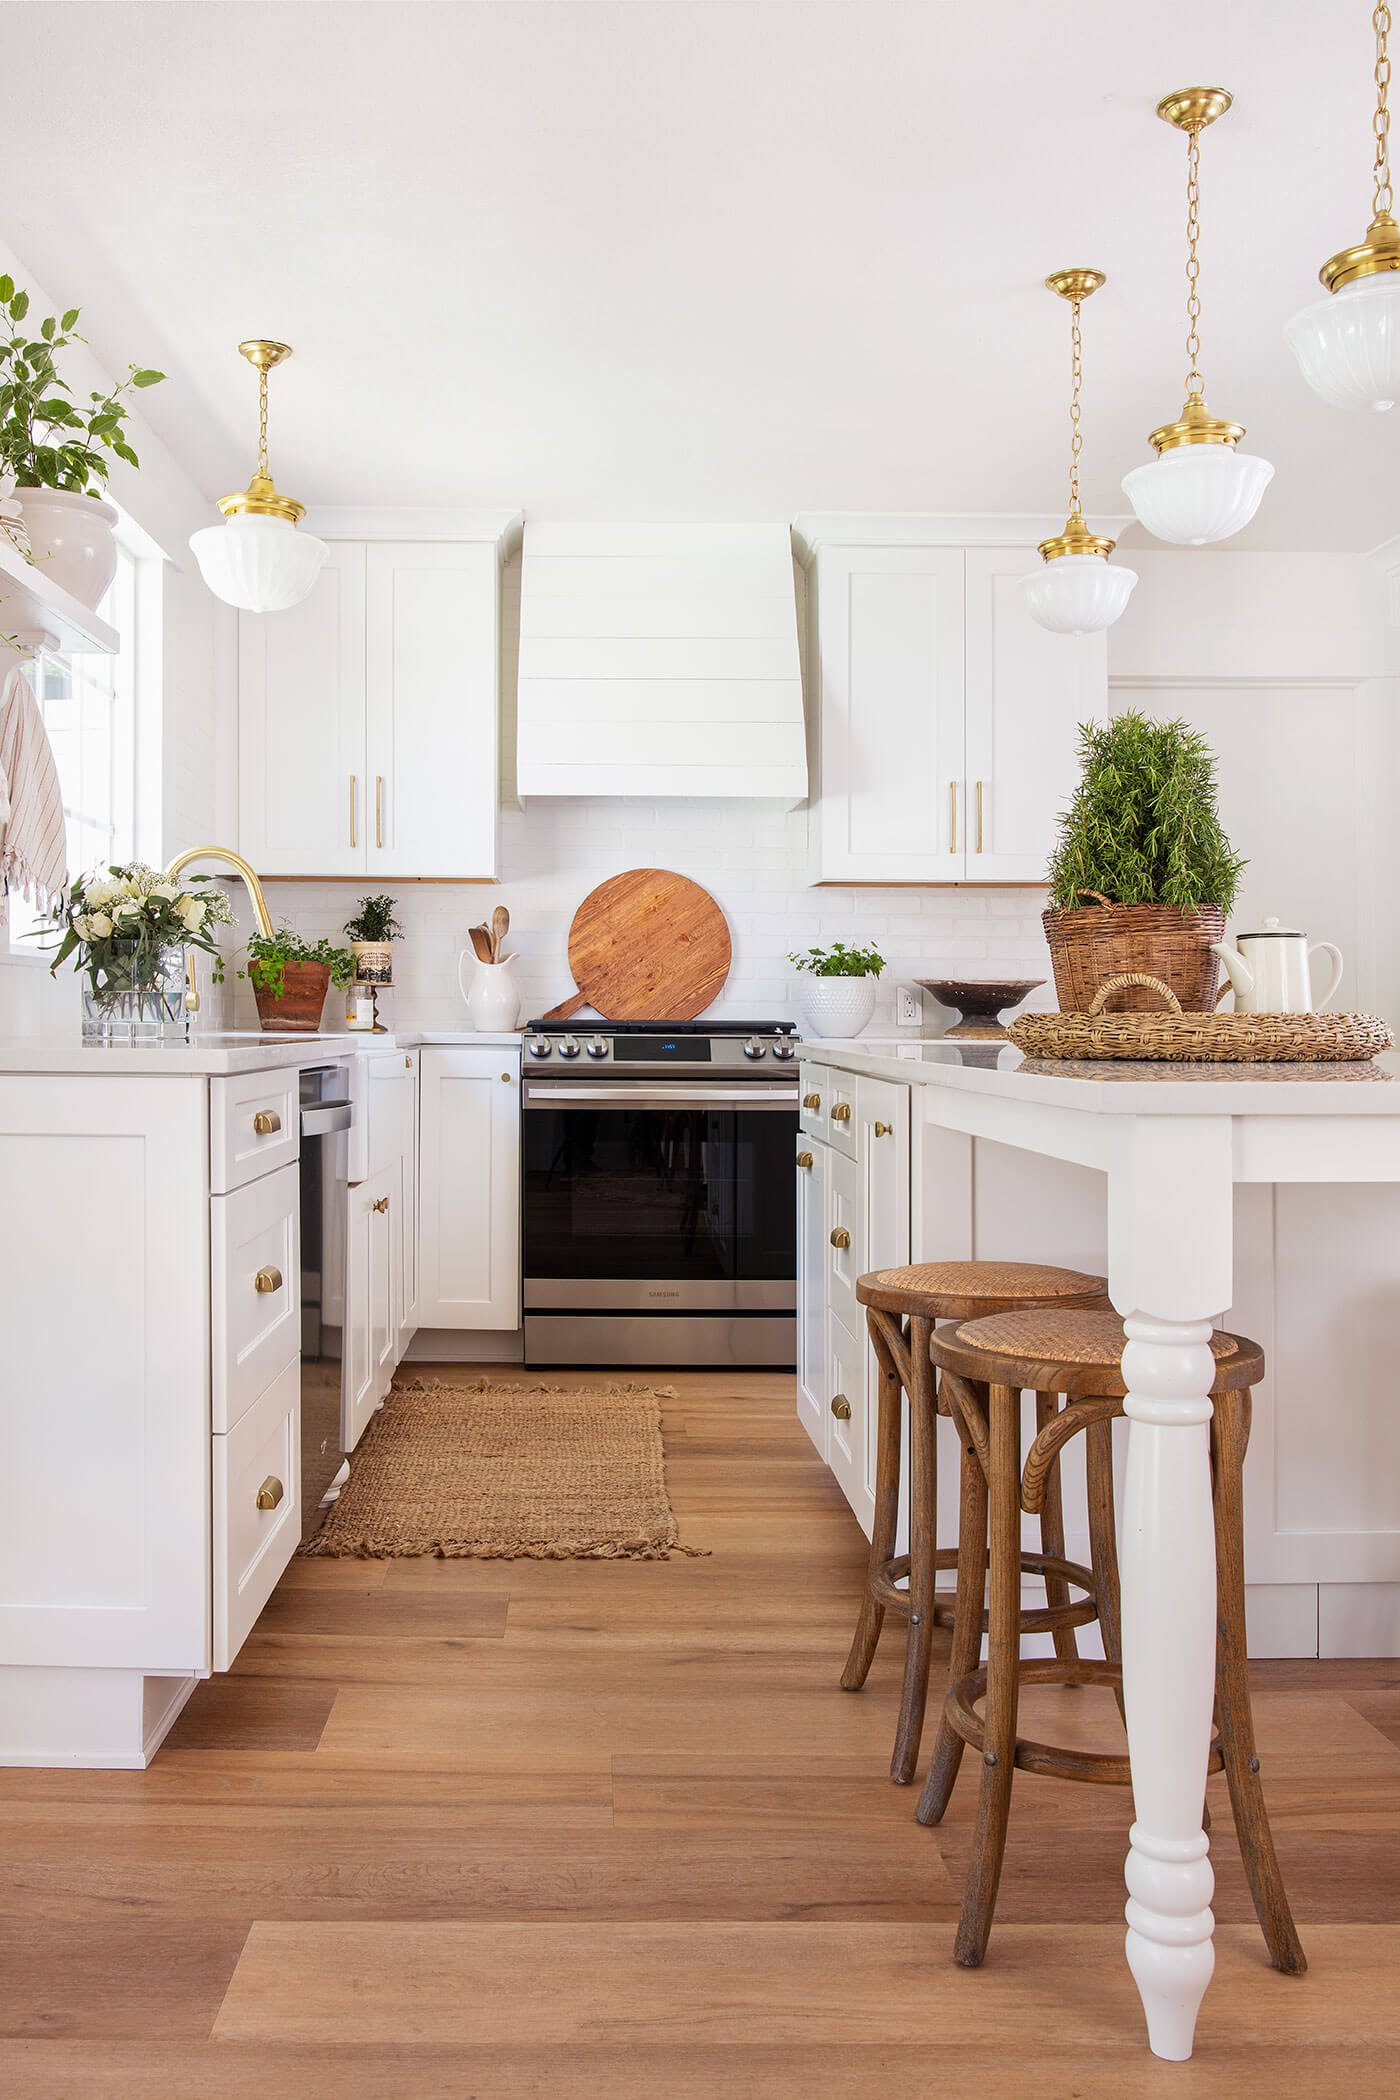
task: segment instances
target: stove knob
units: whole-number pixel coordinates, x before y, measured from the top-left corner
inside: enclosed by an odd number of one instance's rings
[[[792,1038],[780,1038],[773,1045],[773,1054],[776,1060],[789,1061],[793,1059],[796,1053],[796,1046]]]
[[[567,1059],[578,1057],[580,1047],[578,1042],[572,1035],[567,1035],[559,1041],[558,1047],[560,1056]]]
[[[549,1038],[531,1038],[528,1043],[529,1054],[536,1058],[546,1058],[551,1054],[552,1044]]]
[[[750,1037],[743,1046],[743,1053],[746,1058],[752,1060],[761,1059],[766,1053],[766,1046],[758,1037]]]
[[[599,1059],[606,1058],[608,1051],[608,1041],[600,1036],[596,1035],[588,1041],[586,1048],[587,1054],[590,1058]]]

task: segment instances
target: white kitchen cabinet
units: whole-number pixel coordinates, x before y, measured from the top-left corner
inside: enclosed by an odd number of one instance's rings
[[[401,1358],[418,1325],[419,1273],[417,1188],[418,1184],[418,1052],[398,1050],[371,1054],[367,1060],[366,1100],[369,1169],[374,1174],[394,1160],[401,1162],[401,1176],[394,1208],[396,1215],[396,1304],[398,1324],[398,1353]]]
[[[347,1374],[343,1388],[342,1443],[347,1453],[355,1449],[387,1392],[399,1359],[398,1320],[400,1298],[403,1162],[395,1155],[373,1175],[348,1190],[348,1231],[346,1340]]]
[[[1033,547],[857,544],[823,537],[816,545],[811,574],[814,610],[809,670],[818,719],[818,782],[811,807],[812,881],[820,883],[1016,883],[1042,880],[1059,813],[1077,778],[1076,731],[1080,720],[1107,718],[1105,637],[1052,636],[1033,623],[1022,602],[1018,580],[1040,560]]]
[[[240,846],[262,875],[467,878],[495,876],[498,749],[498,547],[492,542],[332,542],[325,569],[302,606],[280,613],[239,615]]]
[[[797,1292],[797,1364],[798,1416],[821,1457],[827,1458],[829,1439],[829,1395],[826,1389],[826,1339],[827,1297],[824,1253],[827,1242],[828,1147],[818,1139],[800,1134],[797,1148],[796,1183],[798,1265]]]
[[[428,1046],[420,1054],[419,1321],[424,1328],[516,1329],[521,1321],[520,1190],[520,1053],[518,1048]]]

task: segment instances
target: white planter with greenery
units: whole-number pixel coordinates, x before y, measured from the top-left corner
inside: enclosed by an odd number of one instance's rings
[[[848,1038],[859,1034],[869,1024],[875,1008],[876,982],[886,963],[876,950],[849,949],[840,941],[827,950],[816,948],[789,957],[799,971],[799,1000],[804,1034],[825,1038]]]
[[[16,492],[30,540],[30,560],[35,568],[90,609],[97,608],[116,574],[118,557],[115,535],[118,513],[114,506],[98,498],[61,489],[18,486]]]

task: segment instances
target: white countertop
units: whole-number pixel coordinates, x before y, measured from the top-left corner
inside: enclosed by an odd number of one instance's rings
[[[134,1049],[110,1049],[84,1045],[76,1035],[59,1037],[25,1036],[0,1037],[0,1073],[100,1076],[224,1076],[279,1069],[298,1069],[347,1057],[425,1045],[496,1046],[519,1045],[519,1033],[504,1034],[399,1030],[382,1033],[344,1032],[312,1035],[210,1030],[195,1033],[188,1044]]]
[[[964,1054],[985,1055],[996,1046],[910,1036],[803,1042],[802,1061],[882,1078],[1099,1113],[1205,1115],[1400,1115],[1400,1052],[1391,1051],[1365,1063],[1311,1064],[1178,1064],[1109,1060],[1089,1062],[1027,1059],[1010,1043],[998,1050],[995,1063],[964,1062]]]

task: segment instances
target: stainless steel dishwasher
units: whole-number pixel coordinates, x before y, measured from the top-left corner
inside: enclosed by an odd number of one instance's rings
[[[348,1143],[354,1115],[341,1067],[312,1067],[300,1073],[300,1151],[302,1535],[307,1538],[320,1524],[323,1503],[335,1496],[344,1465],[342,1425],[347,1234]]]

